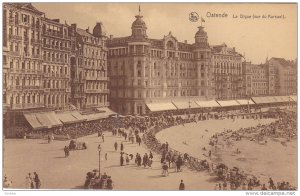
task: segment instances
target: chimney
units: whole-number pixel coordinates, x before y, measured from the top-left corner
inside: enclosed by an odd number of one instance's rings
[[[71,28],[75,30],[76,32],[77,28],[77,24],[71,24]]]
[[[113,39],[113,35],[111,33],[110,38],[111,39]]]
[[[187,40],[184,40],[184,43],[187,44]]]
[[[60,23],[60,19],[53,19],[52,21],[59,23]]]

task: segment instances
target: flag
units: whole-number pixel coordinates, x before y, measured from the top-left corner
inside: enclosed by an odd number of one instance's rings
[[[205,21],[201,16],[201,22],[205,22]]]

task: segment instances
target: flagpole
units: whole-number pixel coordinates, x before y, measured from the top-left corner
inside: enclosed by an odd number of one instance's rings
[[[201,28],[202,26],[202,15],[201,17]]]

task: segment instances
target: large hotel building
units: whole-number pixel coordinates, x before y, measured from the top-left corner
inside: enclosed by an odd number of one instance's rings
[[[28,113],[52,111],[61,112],[67,111],[71,109],[86,110],[109,106],[107,84],[108,80],[107,73],[107,55],[106,38],[104,33],[102,33],[102,24],[97,23],[93,32],[77,28],[76,24],[69,25],[60,23],[59,19],[48,19],[43,12],[39,11],[30,3],[5,3],[3,6],[3,113],[5,132],[9,132],[9,128],[15,131],[15,127],[24,125],[25,121],[24,116]],[[51,121],[51,115],[46,117]]]
[[[11,121],[26,112],[49,110],[64,111],[74,108],[78,110],[93,110],[93,108],[106,107],[110,106],[114,111],[124,114],[143,114],[148,112],[147,103],[157,102],[183,100],[188,103],[192,100],[208,100],[215,99],[220,100],[246,98],[255,95],[261,96],[272,95],[285,95],[294,94],[296,90],[296,67],[294,62],[279,58],[272,58],[264,65],[254,65],[244,62],[244,57],[233,48],[229,47],[225,44],[210,46],[208,42],[208,36],[202,25],[196,30],[194,43],[180,42],[170,33],[161,39],[152,39],[147,36],[147,27],[141,14],[137,15],[131,27],[131,35],[124,37],[107,37],[102,23],[98,22],[92,31],[78,28],[76,24],[61,23],[58,19],[48,19],[44,13],[38,10],[30,3],[4,3],[3,8],[3,94],[4,118],[10,118],[5,122],[10,125],[16,123]]]
[[[195,35],[195,39],[194,43],[180,42],[170,33],[161,39],[152,39],[147,37],[147,27],[141,15],[137,15],[135,20],[132,24],[132,35],[125,37],[115,38],[111,37],[108,41],[108,66],[110,78],[111,102],[112,109],[123,114],[142,114],[148,111],[145,103],[153,101],[171,99],[169,100],[197,98],[198,99],[231,99],[243,97],[242,88],[242,55],[236,52],[234,48],[228,48],[225,44],[217,46],[210,46],[208,42],[208,36],[201,25]]]

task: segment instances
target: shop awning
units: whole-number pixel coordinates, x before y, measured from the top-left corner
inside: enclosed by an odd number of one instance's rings
[[[107,116],[114,114],[116,114],[116,112],[112,111],[110,108],[106,107],[100,107],[102,108],[97,108],[98,111],[102,113],[106,113]]]
[[[150,111],[154,112],[159,111],[171,110],[175,110],[177,109],[174,105],[174,104],[170,102],[167,102],[163,103],[148,103],[146,104]]]
[[[45,112],[41,113],[36,113],[36,116],[39,122],[41,122],[41,124],[48,127],[49,128],[55,127],[58,126],[62,126],[62,124],[55,114],[54,112]]]
[[[56,113],[57,118],[63,123],[66,124],[80,122],[80,120],[79,120],[74,116],[73,116],[71,112],[65,112],[63,113]]]
[[[289,96],[289,98],[293,101],[297,102],[297,95],[293,95]]]
[[[240,100],[235,100],[241,105],[249,105],[247,104],[251,105],[255,104],[251,99],[247,100],[248,99],[238,99]]]
[[[201,108],[216,107],[220,107],[220,105],[214,100],[209,100],[207,101],[195,101]]]
[[[45,126],[40,123],[35,115],[35,113],[27,113],[29,114],[24,114],[24,116],[25,118],[34,130],[40,129],[47,128],[47,126]]]
[[[200,108],[199,104],[198,106],[194,101],[172,101],[172,102],[175,106],[177,109],[185,109],[196,108]]]
[[[88,119],[83,115],[81,114],[77,111],[73,111],[72,113],[71,111],[72,116],[73,116],[80,121],[84,121]]]
[[[220,105],[222,107],[237,106],[241,105],[236,101],[234,100],[227,100],[225,101],[217,101]]]
[[[252,100],[257,104],[258,104],[273,103],[277,101],[273,98],[271,97],[251,97]]]

